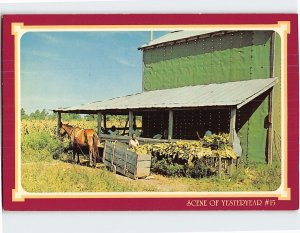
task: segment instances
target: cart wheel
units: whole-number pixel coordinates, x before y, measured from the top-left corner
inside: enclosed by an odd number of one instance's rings
[[[116,166],[114,165],[112,165],[111,168],[112,173],[115,174],[116,174]]]

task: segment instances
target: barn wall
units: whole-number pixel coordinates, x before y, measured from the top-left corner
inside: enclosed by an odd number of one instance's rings
[[[174,110],[173,115],[173,139],[181,139],[196,140],[198,139],[197,132],[200,137],[203,137],[205,132],[209,129],[213,132],[224,132],[229,133],[230,123],[230,109],[198,109],[196,110]],[[143,113],[142,122],[143,137],[147,137],[151,138],[157,134],[163,134],[165,130],[166,134],[168,130],[168,111],[152,111]],[[165,139],[168,137],[165,135]]]
[[[269,63],[270,43],[271,31],[249,31],[247,32],[238,32],[210,38],[201,39],[196,41],[180,44],[152,49],[144,51],[143,55],[144,65],[144,90],[151,90],[171,88],[192,85],[196,85],[214,83],[220,83],[232,81],[253,79],[258,78],[268,78],[270,74]]]
[[[237,115],[237,125],[236,125],[243,150],[243,155],[249,159],[255,161],[264,162],[266,158],[266,150],[267,142],[266,144],[267,136],[267,128],[265,123],[268,115],[268,93],[264,93],[264,94],[255,99],[238,110]]]
[[[171,88],[192,85],[197,85],[213,83],[222,83],[232,81],[245,80],[263,78],[270,78],[270,53],[271,49],[270,44],[272,31],[245,31],[243,32],[236,32],[210,38],[201,39],[182,44],[157,48],[144,51],[143,56],[144,65],[143,82],[143,86],[146,91],[151,90]],[[265,120],[268,114],[268,97],[257,100],[254,112],[244,110],[250,105],[246,106],[238,112],[238,119],[243,113],[249,118],[238,127],[244,155],[253,161],[265,162],[265,144],[267,132],[267,128],[264,128]],[[274,153],[280,149],[280,82],[274,89],[274,127],[276,140],[273,146],[277,148]],[[275,34],[275,68],[274,76],[280,77],[280,39],[279,35]]]
[[[239,135],[243,149],[243,154],[252,160],[260,162],[264,162],[266,158],[265,153],[266,153],[267,137],[267,129],[265,123],[266,119],[268,116],[268,94],[270,93],[266,93],[250,103],[241,108],[238,112],[237,128],[239,129]],[[274,132],[273,137],[273,158],[279,158],[281,149],[281,90],[280,92],[281,85],[280,78],[279,82],[275,85],[274,89],[273,102],[273,128]],[[275,33],[275,45],[274,76],[279,78],[281,77],[281,40],[279,35]],[[244,118],[243,120],[240,118]]]
[[[208,129],[216,133],[220,132],[224,132],[229,133],[230,125],[230,109],[200,109],[198,110],[189,110],[185,111],[181,110],[177,111],[174,111],[174,117],[173,138],[178,139],[185,139],[194,140],[198,139],[197,132],[200,137],[203,137],[205,133]]]
[[[168,129],[168,111],[152,111],[150,112],[143,112],[142,115],[142,123],[143,137],[145,137],[152,138],[154,135],[159,134],[163,135],[164,131]]]

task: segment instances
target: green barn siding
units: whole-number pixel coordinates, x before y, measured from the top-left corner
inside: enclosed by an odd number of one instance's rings
[[[266,98],[254,114],[251,116],[249,124],[249,133],[248,158],[251,160],[261,162],[266,161],[266,155],[265,157],[267,142],[266,144],[267,133],[267,129],[264,128],[264,121],[268,114],[268,98]]]
[[[237,112],[237,126],[236,126],[243,150],[243,155],[248,158],[252,160],[261,162],[265,161],[265,157],[267,130],[265,127],[265,120],[268,115],[268,96],[269,92],[266,92],[241,108]]]
[[[256,78],[262,77],[262,78],[266,77],[270,77],[270,44],[268,40],[268,43],[260,46],[254,46],[252,47],[254,56],[253,57],[253,77]]]
[[[240,80],[246,80],[254,78],[265,78],[270,76],[269,70],[270,38],[271,32],[258,31],[256,32],[233,33],[220,37],[220,36],[198,40],[198,41],[157,48],[144,51],[144,91],[152,90],[202,84],[217,83]]]
[[[261,78],[270,78],[270,44],[272,31],[247,31],[245,32],[236,32],[210,38],[206,38],[181,44],[177,44],[153,49],[145,50],[143,54],[144,64],[144,91],[179,87],[193,85],[200,85],[214,83],[222,83],[232,81],[245,80]],[[265,161],[265,152],[267,129],[263,128],[265,119],[268,114],[268,98],[260,99],[255,105],[255,111],[251,113],[246,114],[248,118],[240,125],[238,133],[240,137],[244,155],[247,155],[249,159],[262,162]],[[274,91],[274,130],[280,133],[280,121],[279,117],[280,109],[280,85],[277,84]],[[280,77],[280,39],[276,34],[276,39],[275,64],[276,62],[275,76]]]
[[[265,99],[258,108],[249,119],[249,126],[248,128],[248,123],[246,128],[250,132],[246,132],[248,136],[248,155],[247,155],[249,159],[256,161],[265,161],[265,153],[267,144],[266,143],[267,133],[267,129],[264,128],[265,117],[266,118],[268,114],[268,98],[266,97]],[[247,145],[242,145],[242,147],[246,147]],[[244,138],[244,135],[240,135],[243,136]]]

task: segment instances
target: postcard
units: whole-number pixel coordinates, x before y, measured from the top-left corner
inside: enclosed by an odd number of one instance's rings
[[[30,15],[5,15],[2,19],[2,117],[3,206],[5,210],[220,210],[296,210],[299,204],[299,140],[298,37],[297,14],[177,14]]]

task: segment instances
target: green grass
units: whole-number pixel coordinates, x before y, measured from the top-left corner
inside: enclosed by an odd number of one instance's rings
[[[35,163],[26,163],[22,165],[22,185],[25,190],[29,192],[127,192],[140,191],[141,189],[150,190],[150,189],[141,185],[129,185],[124,181],[118,180],[115,175],[105,169],[96,169],[67,163],[59,161],[48,163],[39,162]]]
[[[25,190],[29,192],[124,192],[147,191],[194,191],[267,191],[276,190],[280,184],[280,179],[270,175],[274,170],[273,166],[269,168],[263,169],[263,167],[254,169],[244,168],[242,164],[237,170],[233,172],[232,176],[224,175],[220,177],[213,177],[197,179],[182,177],[166,177],[152,173],[153,179],[148,180],[142,179],[138,180],[134,180],[118,175],[113,174],[104,168],[100,169],[91,168],[59,161],[51,162],[31,162],[22,164],[22,185]]]

